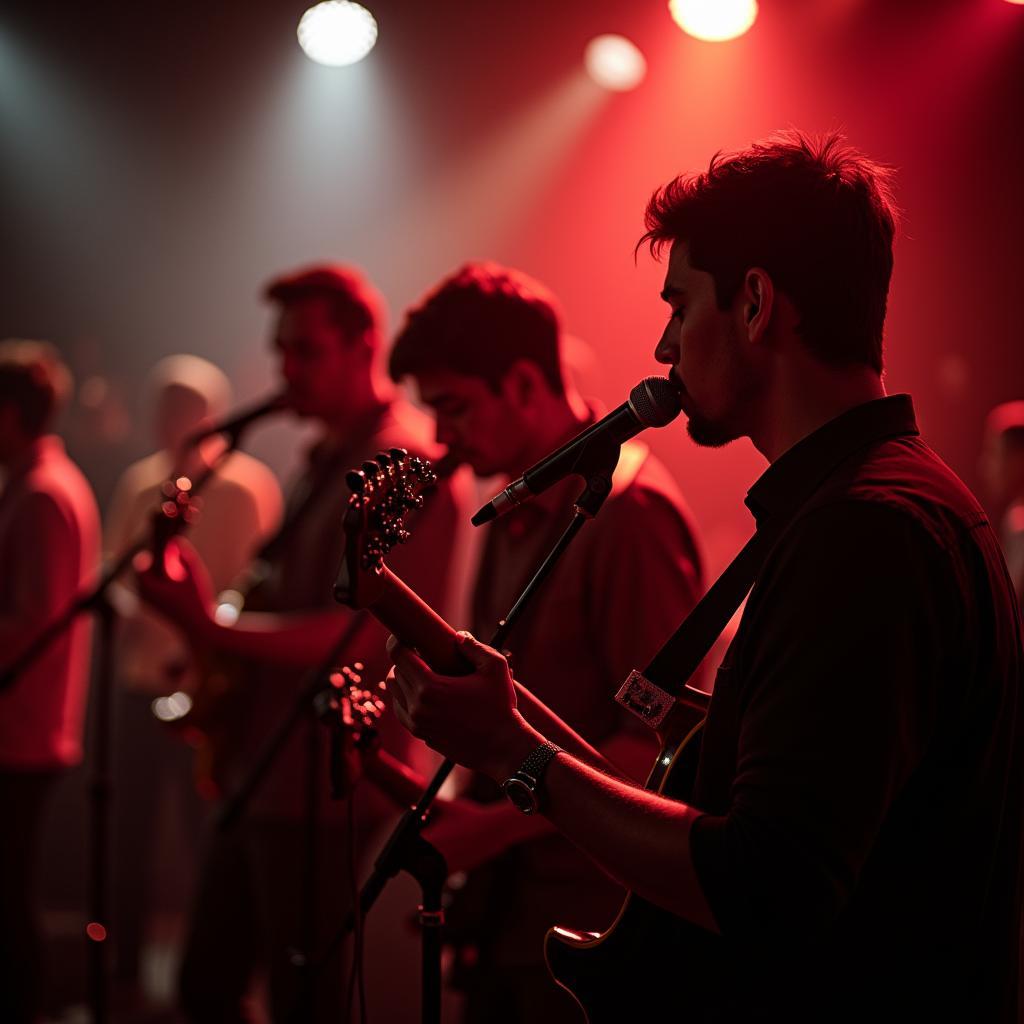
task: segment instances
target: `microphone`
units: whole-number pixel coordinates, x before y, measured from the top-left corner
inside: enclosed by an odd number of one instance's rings
[[[575,472],[580,457],[590,442],[600,436],[614,444],[620,445],[648,427],[661,427],[672,421],[681,411],[679,391],[667,377],[649,376],[634,386],[626,402],[533,466],[475,513],[470,522],[477,527],[502,515]]]
[[[226,434],[236,439],[242,430],[256,420],[288,408],[287,393],[281,392],[259,403],[245,408],[231,417],[213,425],[195,432],[186,439],[186,446],[191,448],[207,438],[219,434]]]

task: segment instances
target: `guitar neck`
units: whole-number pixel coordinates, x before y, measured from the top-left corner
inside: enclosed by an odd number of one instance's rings
[[[455,676],[469,674],[472,665],[462,656],[455,630],[385,565],[377,582],[379,589],[377,598],[367,609],[406,646],[414,648],[435,672]],[[621,774],[599,752],[541,701],[520,684],[514,682],[518,709],[531,724],[548,738],[579,758],[613,775]]]

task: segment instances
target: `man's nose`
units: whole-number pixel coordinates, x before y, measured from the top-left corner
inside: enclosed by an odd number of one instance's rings
[[[654,354],[656,362],[668,365],[674,365],[678,360],[678,345],[677,340],[674,336],[670,336],[673,325],[669,324],[664,330],[656,346]]]

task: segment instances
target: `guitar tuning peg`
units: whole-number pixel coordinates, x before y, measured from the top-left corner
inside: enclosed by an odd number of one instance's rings
[[[346,473],[346,484],[353,493],[360,494],[365,488],[367,481],[365,476],[361,471],[355,470],[351,470]]]
[[[393,463],[393,456],[386,452],[381,451],[376,456],[376,461],[382,468],[387,469],[391,467]]]
[[[390,454],[392,458],[396,463],[401,461],[408,456],[408,452],[405,448],[395,447],[390,449]]]
[[[380,468],[376,462],[367,459],[362,465],[362,472],[369,478],[377,477]]]

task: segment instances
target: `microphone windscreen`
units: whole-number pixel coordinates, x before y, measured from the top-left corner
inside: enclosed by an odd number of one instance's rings
[[[631,391],[629,397],[629,405],[640,422],[646,427],[661,427],[672,421],[681,411],[679,392],[667,377],[651,376],[639,382]]]

